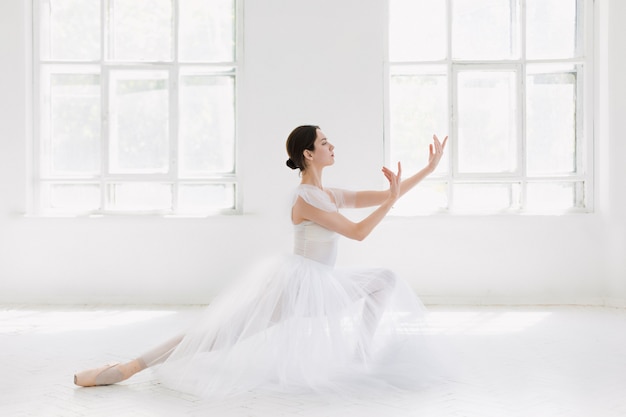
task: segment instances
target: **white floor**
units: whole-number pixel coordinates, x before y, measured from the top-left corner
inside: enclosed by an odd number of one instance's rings
[[[200,310],[192,308],[28,308],[0,308],[0,363],[3,374],[0,380],[0,416],[64,416],[247,416],[481,416],[567,416],[626,417],[626,310],[587,307],[431,307],[427,330],[438,342],[455,347],[457,353],[454,364],[460,371],[444,382],[410,393],[382,393],[376,398],[339,400],[314,396],[287,396],[252,393],[244,397],[217,402],[205,401],[161,387],[148,370],[119,385],[93,388],[79,388],[72,385],[72,376],[75,371],[112,361],[130,358],[180,330]]]

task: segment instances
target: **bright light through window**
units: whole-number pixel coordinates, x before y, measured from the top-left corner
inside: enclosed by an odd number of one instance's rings
[[[425,180],[421,194],[406,198],[397,205],[396,214],[403,215],[438,212],[463,213],[552,213],[592,211],[592,205],[592,78],[593,0],[455,0],[440,1],[418,0],[389,0],[388,84],[386,138],[389,164],[401,160],[405,169],[419,169],[427,163],[427,145],[434,134],[450,137],[448,151],[435,173]]]
[[[34,0],[35,131],[33,181],[33,213],[38,214],[69,214],[150,213],[173,215],[191,213],[198,215],[238,211],[237,174],[235,163],[237,59],[237,0]]]

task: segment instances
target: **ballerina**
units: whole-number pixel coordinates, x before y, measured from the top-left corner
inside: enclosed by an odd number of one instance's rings
[[[383,268],[335,268],[338,234],[357,240],[364,240],[387,214],[397,200],[435,170],[443,154],[448,137],[441,142],[434,134],[427,165],[423,169],[406,179],[402,179],[400,162],[395,173],[385,166],[381,169],[390,187],[382,191],[350,191],[322,186],[323,169],[334,164],[334,147],[318,126],[306,125],[295,128],[287,138],[288,167],[300,171],[301,181],[294,195],[291,214],[294,231],[294,254],[279,257],[253,270],[250,275],[218,296],[206,309],[200,319],[185,332],[125,363],[109,364],[74,374],[74,384],[85,387],[114,384],[125,380],[138,372],[155,366],[159,379],[172,388],[206,397],[230,395],[255,389],[296,390],[304,389],[346,391],[360,385],[378,386],[382,384],[396,386],[423,380],[429,358],[420,356],[425,341],[416,330],[426,310],[409,286],[391,271]],[[374,211],[358,223],[340,215],[339,208],[375,207]]]

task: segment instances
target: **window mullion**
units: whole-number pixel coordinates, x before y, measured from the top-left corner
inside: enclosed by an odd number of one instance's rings
[[[109,145],[110,127],[110,69],[104,64],[101,68],[101,122],[101,159],[100,176],[99,181],[101,190],[101,210],[106,210],[108,206],[107,191],[108,185],[107,181],[110,177],[109,166],[110,157],[109,153],[110,149]]]
[[[103,44],[102,53],[103,63],[108,62],[113,58],[114,54],[114,47],[115,43],[112,38],[114,34],[112,29],[115,17],[114,8],[113,3],[112,5],[113,0],[102,0],[104,9],[102,13],[103,19],[103,24],[104,32],[102,35],[102,40]]]
[[[517,51],[517,56],[522,56],[522,51],[519,50],[522,48],[522,41],[520,38],[522,34],[520,27],[523,23],[522,18],[524,12],[521,10],[524,8],[525,2],[524,0],[510,0],[509,7],[511,11],[511,18],[510,22],[511,32],[511,43],[512,41],[511,49],[513,53]]]
[[[585,51],[584,58],[585,63],[583,77],[576,81],[584,83],[585,103],[579,105],[584,106],[582,119],[583,121],[582,138],[577,133],[577,142],[583,150],[583,154],[580,158],[583,165],[583,169],[582,173],[586,176],[583,189],[583,206],[589,210],[593,211],[595,206],[594,187],[593,185],[595,178],[594,172],[592,168],[594,165],[593,160],[595,151],[594,118],[596,101],[594,97],[593,89],[596,70],[595,64],[596,46],[593,27],[596,18],[595,1],[591,0],[579,0],[579,5],[584,8],[584,15],[583,30],[579,30],[579,39],[581,36],[585,39],[581,42]],[[579,23],[583,20],[579,16]]]
[[[178,207],[179,177],[180,177],[179,154],[179,117],[180,113],[179,108],[179,95],[180,87],[179,83],[180,77],[179,65],[176,61],[169,70],[170,78],[169,101],[170,105],[169,110],[170,119],[169,130],[169,139],[170,151],[169,155],[170,161],[170,166],[168,175],[172,185],[172,210],[177,213]]]
[[[111,43],[109,39],[110,12],[112,7],[109,0],[101,0],[101,25],[100,48],[101,88],[101,143],[100,176],[99,181],[101,198],[100,211],[107,211],[109,203],[108,196],[109,155],[110,115],[110,101],[109,97],[110,91],[110,70],[108,66],[109,59],[109,47]]]
[[[527,16],[526,1],[521,1],[520,8],[520,25],[519,29],[520,59],[521,65],[520,72],[519,89],[520,101],[519,122],[521,127],[519,140],[520,144],[518,160],[521,173],[520,186],[518,199],[521,210],[525,209],[526,205],[527,185],[527,142],[526,138],[527,130],[527,107],[526,92],[527,82],[526,78],[527,70],[526,50],[527,36]]]
[[[518,103],[519,109],[516,113],[518,124],[518,136],[517,140],[518,144],[518,156],[517,154],[518,166],[517,170],[520,177],[521,185],[521,191],[522,195],[518,197],[523,209],[525,201],[525,193],[527,173],[527,146],[526,135],[527,129],[526,120],[527,122],[526,114],[527,110],[526,103],[526,65],[521,63],[518,67],[518,80],[517,84],[518,96]]]
[[[170,117],[169,134],[170,153],[169,154],[170,161],[169,176],[172,186],[172,202],[171,206],[174,213],[178,212],[179,179],[180,175],[179,158],[179,117],[180,113],[179,108],[179,91],[180,69],[178,48],[179,44],[178,35],[179,37],[179,2],[172,0],[172,55],[173,64],[169,72],[170,81],[169,96],[169,113]]]
[[[448,206],[447,208],[449,212],[454,206],[454,182],[457,171],[458,162],[457,159],[457,140],[458,136],[457,132],[456,99],[456,75],[452,61],[452,0],[446,0],[446,33],[447,37],[446,44],[446,62],[449,117],[448,132],[450,144],[446,147],[448,148],[449,162],[448,171],[446,176],[448,181],[447,194]]]
[[[458,117],[457,113],[458,109],[457,102],[457,74],[456,67],[451,61],[448,65],[448,95],[450,116],[449,119],[449,139],[451,142],[447,148],[449,153],[448,188],[448,209],[450,210],[454,208],[454,183],[458,175]]]
[[[585,105],[586,100],[583,81],[586,76],[586,68],[583,64],[576,67],[576,97],[575,110],[576,114],[575,119],[575,159],[576,175],[581,175],[585,176],[588,174],[586,168],[586,154],[584,146],[583,138],[586,134],[585,129],[586,110]]]
[[[32,33],[33,39],[33,62],[37,64],[33,65],[32,80],[33,89],[32,93],[33,111],[33,130],[32,132],[34,140],[32,141],[31,170],[32,175],[31,179],[32,193],[30,193],[31,203],[28,209],[39,213],[41,210],[41,198],[42,188],[41,165],[42,161],[41,144],[41,135],[42,111],[43,105],[42,101],[41,70],[41,13],[39,1],[32,1],[33,6],[32,10],[33,16],[33,29]]]
[[[383,140],[383,153],[384,157],[383,164],[388,166],[390,157],[391,147],[391,115],[390,82],[390,72],[391,74],[390,65],[387,59],[383,68],[385,81],[383,86],[384,90],[384,108],[385,110],[383,116],[383,138],[387,138]]]

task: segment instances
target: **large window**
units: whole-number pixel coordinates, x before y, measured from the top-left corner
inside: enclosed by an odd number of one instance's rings
[[[592,209],[592,82],[592,0],[389,0],[389,34],[388,93],[386,145],[388,160],[403,162],[406,167],[420,167],[425,164],[428,144],[434,134],[451,136],[448,151],[437,170],[421,187],[398,204],[397,213],[414,214],[427,212],[534,213],[584,212]]]
[[[237,37],[236,0],[33,0],[34,22],[35,133],[34,152],[33,211],[38,214],[95,214],[118,213],[203,214],[237,211],[238,207],[235,147],[236,130],[235,109],[237,66]]]

